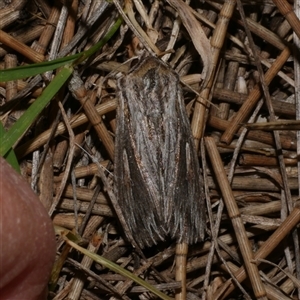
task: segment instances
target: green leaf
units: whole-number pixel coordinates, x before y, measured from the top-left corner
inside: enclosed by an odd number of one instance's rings
[[[38,116],[60,89],[66,82],[73,72],[74,66],[82,62],[101,48],[114,34],[118,29],[122,22],[122,18],[120,16],[106,35],[95,45],[88,50],[81,53],[47,62],[44,62],[27,66],[4,70],[0,70],[0,81],[6,81],[19,79],[43,73],[63,66],[63,67],[50,83],[44,90],[41,96],[36,99],[36,100],[9,130],[8,132],[2,132],[0,143],[0,156],[7,156],[9,152],[28,129]]]
[[[28,65],[10,69],[0,70],[0,82],[5,82],[14,80],[27,78],[33,76],[47,72],[64,66],[68,64],[72,64],[74,66],[79,64],[103,47],[107,42],[115,33],[118,29],[122,23],[122,19],[120,16],[115,23],[111,28],[107,34],[97,43],[89,49],[80,53],[57,59],[50,61]]]
[[[71,75],[73,71],[73,67],[69,66],[69,67],[66,66],[60,70],[60,71],[54,78],[50,83],[44,90],[42,94],[36,100],[24,113],[10,129],[3,136],[1,140],[0,151],[0,156],[5,156],[11,147],[12,148],[23,135],[41,112],[56,94],[64,84]]]
[[[19,173],[20,173],[20,167],[16,156],[13,149],[11,147],[8,151],[6,156],[5,157],[6,161]],[[2,138],[6,133],[6,132],[1,122],[0,123],[0,140],[2,140]]]
[[[77,54],[45,62],[33,64],[10,69],[0,70],[0,82],[4,82],[14,80],[21,79],[37,75],[37,74],[41,74],[58,68],[67,65],[65,64],[70,64],[76,61],[79,57],[83,55],[81,52]]]

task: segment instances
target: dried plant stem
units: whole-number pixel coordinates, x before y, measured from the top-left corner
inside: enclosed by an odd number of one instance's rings
[[[117,290],[120,295],[124,295],[128,289],[132,286],[133,282],[133,281],[129,279],[124,282],[120,282],[115,286]],[[151,262],[145,262],[140,268],[136,270],[133,271],[134,275],[139,276],[144,272],[150,268],[151,264]],[[117,298],[115,297],[113,297],[109,300],[117,300]],[[132,260],[131,259],[129,256],[128,261]]]
[[[278,164],[278,160],[275,156],[273,157],[268,157],[263,155],[249,154],[245,153],[240,156],[239,161],[239,165],[250,166],[256,166],[254,165],[263,166],[275,166]],[[296,165],[297,163],[297,159],[295,158],[284,158],[284,162],[286,166],[292,165]]]
[[[240,0],[237,1],[238,6],[242,19],[244,23],[246,33],[248,37],[259,73],[261,85],[263,90],[271,121],[275,121],[276,119],[268,88],[267,83],[264,76],[263,71],[254,43],[252,36],[248,27],[243,7]],[[279,132],[274,130],[274,136],[277,153],[283,185],[283,188],[285,197],[283,197],[282,204],[281,212],[282,218],[285,218],[288,213],[292,210],[293,206],[291,194],[288,184],[288,179],[286,171],[286,167],[283,159],[282,148],[280,142]],[[299,262],[299,238],[296,230],[293,233],[293,237],[295,252],[295,254],[298,259],[295,260]],[[292,270],[292,263],[290,257],[291,256],[289,247],[286,247],[285,250],[287,262],[290,267],[291,272]],[[300,275],[299,264],[298,265],[298,276]],[[300,20],[297,20],[298,25]],[[300,295],[300,288],[298,291]],[[292,15],[295,17],[294,12]]]
[[[51,60],[55,59],[56,57],[61,44],[61,42],[65,28],[68,15],[68,10],[66,6],[63,6],[61,9],[59,17],[57,21],[57,23],[54,34],[48,59]],[[52,72],[47,72],[50,73]]]
[[[90,5],[93,3],[98,3],[94,7],[89,10],[91,12],[89,16],[87,18],[86,15],[80,23],[79,22],[79,27],[76,33],[68,45],[59,53],[58,57],[62,57],[68,54],[79,42],[84,36],[88,34],[89,31],[94,24],[103,14],[106,10],[111,4],[109,2],[105,1],[98,2],[93,1],[95,2],[88,2],[85,6],[86,8],[88,3]]]
[[[113,213],[111,209],[108,205],[99,204],[95,203],[92,209],[92,213],[95,215],[106,216],[112,217]],[[62,199],[60,203],[56,206],[60,209],[63,209],[67,211],[74,212],[74,200],[72,199]],[[77,207],[78,211],[86,213],[89,209],[90,205],[89,206],[89,202],[85,202],[77,201]]]
[[[56,195],[48,212],[50,217],[53,213],[56,208],[57,204],[58,204],[64,189],[66,185],[73,158],[74,148],[75,150],[74,138],[74,134],[69,124],[69,121],[62,105],[59,101],[58,104],[60,108],[62,113],[63,119],[67,128],[69,135],[70,150],[69,153],[65,171],[65,174],[62,179],[58,193]]]
[[[276,288],[272,285],[271,286],[266,283],[265,286],[268,299],[275,300],[279,300],[277,299],[284,300],[291,300],[291,298],[286,296],[285,294]],[[229,265],[232,272],[237,272],[239,268],[231,262],[228,262],[228,266]],[[225,284],[221,286],[225,288],[223,289],[226,290],[226,288]],[[221,267],[224,269],[222,265]],[[228,281],[225,283],[229,283]],[[263,274],[262,272],[259,273]],[[247,284],[248,286],[250,285],[248,284]],[[214,299],[213,297],[212,299]]]
[[[19,157],[22,157],[38,148],[43,145],[48,141],[52,129],[50,129],[45,131],[41,134],[16,149],[16,152]],[[94,108],[100,116],[109,112],[115,110],[117,105],[116,100],[111,100],[113,101],[106,102],[95,107]],[[89,121],[86,115],[82,113],[70,119],[70,124],[72,129],[73,129]],[[58,124],[54,137],[66,132],[67,128],[63,122]]]
[[[248,132],[247,137],[248,139],[261,142],[274,146],[274,139],[272,134],[271,133],[257,130],[252,130]],[[208,123],[211,126],[217,129],[224,131],[230,127],[231,122],[226,120],[223,120],[219,118],[213,116],[209,116]],[[288,136],[280,136],[280,141],[283,149],[294,149],[296,148],[294,143],[295,143],[294,139]],[[238,129],[240,130],[235,134],[238,136],[242,133],[242,129]]]
[[[196,148],[198,150],[200,140],[203,135],[205,124],[205,116],[207,105],[206,100],[209,100],[209,96],[213,83],[220,52],[224,42],[229,21],[233,13],[235,6],[236,1],[232,0],[227,0],[224,4],[220,13],[218,21],[212,37],[210,42],[211,42],[212,51],[213,69],[210,78],[206,79],[207,84],[202,91],[195,104],[194,112],[191,125],[192,131],[195,140]]]
[[[213,93],[213,97],[220,100],[225,102],[239,104],[237,105],[242,105],[248,97],[248,95],[232,91],[222,88],[215,88]],[[278,114],[290,117],[294,117],[295,115],[295,108],[294,104],[276,100],[272,98],[273,108],[274,106],[274,111]]]
[[[15,80],[13,81],[8,81],[6,84],[6,101],[10,101],[17,93],[17,81]],[[8,68],[13,68],[17,66],[17,59],[16,55],[12,54],[7,54],[5,57],[5,68],[10,69]]]
[[[25,29],[23,33],[22,31],[22,34],[15,34],[13,38],[23,44],[23,46],[25,46],[30,42],[38,38],[43,30],[44,25],[39,25],[33,28]],[[0,47],[0,55],[1,57],[5,55],[7,52],[8,51],[4,48]],[[33,50],[30,47],[31,51]]]
[[[175,255],[176,261],[176,267],[175,280],[181,282],[181,288],[179,292],[175,294],[175,300],[185,300],[186,298],[186,266],[187,262],[188,244],[184,243],[177,243],[176,248],[176,257]]]
[[[69,294],[66,300],[75,300],[80,299],[83,288],[86,280],[86,276],[82,276],[82,274],[79,274],[73,278],[72,286]],[[98,250],[101,245],[102,240],[101,233],[101,229],[94,233],[94,234],[87,248],[87,250],[93,253],[97,253]],[[94,262],[90,257],[86,256],[84,256],[81,262],[81,265],[83,268],[90,269],[93,262]]]
[[[114,159],[114,144],[113,139],[111,135],[108,131],[101,118],[98,114],[94,106],[90,101],[87,95],[87,92],[82,81],[79,76],[74,75],[70,83],[71,87],[70,88],[77,100],[79,100],[85,111],[85,112],[93,126],[99,137],[103,143],[112,160]]]
[[[132,7],[132,2],[130,1],[126,1],[125,9],[123,11],[123,9],[119,3],[118,0],[113,0],[114,3],[119,12],[122,16],[124,19],[126,23],[139,39],[143,44],[148,51],[153,54],[159,55],[162,53],[161,52],[152,41],[140,26],[135,19],[134,14]]]
[[[252,129],[262,130],[267,131],[282,130],[280,131],[287,130],[300,130],[300,120],[280,120],[276,121],[264,122],[255,123],[251,123],[245,124],[246,127]]]
[[[189,33],[193,42],[193,43],[203,62],[202,76],[204,79],[204,87],[211,77],[214,69],[215,68],[211,49],[211,45],[202,27],[193,14],[190,6],[186,3],[182,1],[174,0],[168,0],[169,3],[175,8],[180,17],[181,21]]]
[[[102,276],[100,276],[92,271],[88,268],[84,266],[75,260],[68,258],[68,262],[72,263],[75,266],[79,269],[85,270],[84,271],[85,273],[101,283],[102,284],[110,291],[117,295],[119,294],[118,291],[113,284],[111,284],[107,281],[102,278]],[[130,300],[130,298],[125,295],[119,295],[122,300]],[[73,280],[70,280],[71,284],[73,285]],[[55,300],[59,300],[63,298],[58,298],[60,299],[52,299]],[[84,295],[85,290],[82,291],[83,295]],[[71,299],[73,299],[72,297]]]
[[[282,14],[286,19],[287,20],[297,36],[300,38],[300,22],[297,16],[293,10],[293,8],[287,1],[283,0],[273,0],[274,3]]]
[[[249,95],[248,97],[231,122],[230,124],[221,137],[221,141],[229,144],[232,140],[234,135],[240,126],[240,124],[244,122],[256,104],[261,96],[261,90],[259,85],[257,84]],[[265,75],[265,81],[267,85],[271,83],[272,80],[276,75],[290,56],[290,50],[287,46],[276,59],[276,60],[268,70]]]
[[[278,228],[261,247],[254,255],[254,260],[258,264],[260,263],[259,259],[267,257],[282,241],[286,235],[288,235],[292,230],[300,221],[300,204],[293,209],[290,215],[286,218]],[[238,271],[234,273],[239,282],[241,282],[246,279],[247,276],[245,267],[241,267]],[[223,285],[229,284],[225,294],[222,293],[222,299],[226,299],[226,298],[236,287],[229,281]],[[221,287],[214,295],[214,299],[220,299],[221,294],[219,294]]]
[[[7,46],[28,58],[30,61],[35,62],[42,62],[44,59],[44,55],[43,55],[36,51],[25,45],[21,42],[16,39],[5,32],[1,30],[0,31],[0,43],[2,43]]]
[[[80,0],[73,0],[72,3],[71,9],[69,9],[69,13],[64,31],[60,48],[61,50],[66,46],[67,46],[72,39],[74,35],[75,31],[76,23],[76,14],[78,10],[78,1]]]
[[[78,167],[74,169],[74,174],[76,178],[81,178],[97,174],[97,165],[94,163],[84,166]],[[59,182],[61,181],[63,176],[64,176],[64,172],[63,171],[60,175],[54,178],[54,182]],[[108,160],[104,161],[100,161],[102,162],[100,164],[105,168],[106,168],[108,164]]]
[[[40,36],[39,41],[34,43],[32,48],[38,52],[38,53],[45,54],[48,46],[55,31],[55,27],[57,24],[60,14],[60,10],[61,8],[58,2],[57,5],[53,6],[50,14],[46,24],[42,33]]]
[[[266,299],[266,292],[263,284],[260,277],[257,266],[253,259],[254,257],[249,240],[248,240],[243,222],[240,216],[240,213],[236,203],[231,189],[222,163],[220,155],[215,144],[214,139],[209,137],[205,139],[205,143],[214,171],[216,177],[226,206],[235,231],[236,236],[244,261],[245,267],[247,270],[248,275],[251,282],[253,291],[257,299]]]
[[[260,24],[254,21],[250,18],[247,18],[247,22],[250,29],[254,34],[265,40],[280,50],[283,50],[286,46],[286,45],[285,41],[273,32]],[[214,7],[220,10],[221,10],[222,7],[223,6],[215,1],[211,1],[207,0],[208,3]],[[243,20],[240,20],[237,14],[232,15],[234,16],[233,20],[243,26],[244,25],[242,21]]]

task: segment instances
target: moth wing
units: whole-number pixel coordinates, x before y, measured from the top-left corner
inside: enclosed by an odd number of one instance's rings
[[[176,184],[177,188],[174,199],[174,206],[173,217],[174,229],[171,233],[172,237],[177,237],[178,242],[185,242],[189,244],[192,244],[203,240],[204,236],[205,222],[205,200],[203,188],[203,182],[199,167],[198,158],[196,153],[195,146],[185,108],[181,99],[178,100],[178,105],[182,106],[178,111],[182,113],[179,126],[180,130],[179,137],[180,135],[180,157],[185,159],[180,159],[178,163],[177,176],[177,180]]]
[[[122,100],[120,100],[119,109],[123,110],[122,113],[118,113],[117,122],[118,122],[116,136],[116,147],[115,164],[116,168],[114,173],[115,179],[115,191],[119,206],[130,232],[126,232],[127,237],[130,239],[129,235],[133,236],[140,247],[151,246],[159,240],[163,240],[164,236],[162,233],[162,229],[157,227],[160,222],[154,202],[151,196],[148,192],[148,187],[144,178],[143,170],[141,166],[138,162],[139,161],[135,147],[135,142],[131,140],[133,136],[128,123],[121,119],[127,116],[125,112],[128,108],[126,103]]]

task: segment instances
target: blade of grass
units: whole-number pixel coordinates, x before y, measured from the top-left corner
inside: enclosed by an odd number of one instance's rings
[[[92,259],[96,262],[103,265],[105,267],[109,268],[110,270],[122,275],[127,278],[132,280],[141,286],[142,286],[150,291],[154,294],[162,299],[166,300],[170,300],[172,299],[148,283],[125,269],[114,263],[96,254],[89,251],[73,242],[66,238],[67,243],[71,246]]]
[[[44,73],[64,66],[68,64],[72,64],[74,66],[79,64],[92,55],[104,46],[107,42],[115,33],[122,23],[122,19],[120,16],[115,23],[111,28],[107,34],[97,43],[89,49],[80,53],[57,59],[50,61],[28,65],[10,69],[0,70],[0,82],[4,82],[14,80],[22,79]]]
[[[50,101],[64,84],[71,75],[73,71],[73,66],[66,66],[60,70],[60,71],[54,78],[50,83],[44,90],[40,97],[39,96],[36,100],[7,132],[3,136],[1,140],[0,151],[0,156],[5,156],[7,153],[17,142],[23,135],[41,112]]]
[[[13,149],[10,149],[7,153],[5,157],[6,161],[19,173],[20,173],[20,167],[16,156]],[[6,132],[1,122],[0,123],[0,137],[2,141],[2,137],[6,134]]]
[[[38,63],[19,67],[2,70],[0,70],[0,82],[5,82],[15,80],[22,79],[40,74],[65,66],[66,64],[70,64],[76,61],[79,57],[83,55],[84,54],[80,53],[77,54],[61,58],[55,60]]]
[[[86,59],[92,55],[104,46],[108,41],[115,33],[121,25],[123,21],[123,20],[120,15],[115,23],[110,29],[108,33],[96,44],[89,49],[81,53],[83,54],[78,58],[78,60],[74,62],[74,66],[76,63],[76,65],[81,63]]]
[[[122,19],[119,17],[116,22],[105,36],[96,44],[88,50],[78,54],[62,59],[54,60],[50,62],[46,62],[29,66],[28,69],[31,73],[36,67],[39,71],[43,70],[43,72],[51,70],[49,67],[53,68],[53,65],[59,66],[63,63],[72,62],[71,64],[65,65],[44,90],[41,96],[36,99],[36,100],[9,130],[8,132],[4,132],[0,144],[0,155],[5,156],[8,152],[19,140],[41,112],[56,94],[72,74],[74,66],[82,62],[101,48],[111,38],[121,25]],[[19,73],[19,68],[14,68],[15,75],[13,77],[6,76],[10,80],[21,78],[16,75],[24,75],[23,71]],[[8,69],[0,73],[2,76],[7,71],[12,76],[12,74],[8,71],[13,69]],[[26,74],[31,77],[33,73],[31,75]]]

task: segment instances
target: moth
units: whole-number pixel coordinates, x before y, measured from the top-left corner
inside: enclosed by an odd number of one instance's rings
[[[157,58],[149,56],[145,58],[132,68],[129,73],[118,80],[118,96],[117,123],[115,147],[114,189],[118,208],[117,212],[119,219],[126,223],[125,233],[130,241],[134,240],[140,248],[148,247],[171,238],[180,243],[192,244],[203,240],[205,228],[205,202],[201,175],[197,156],[178,75],[169,67]]]

